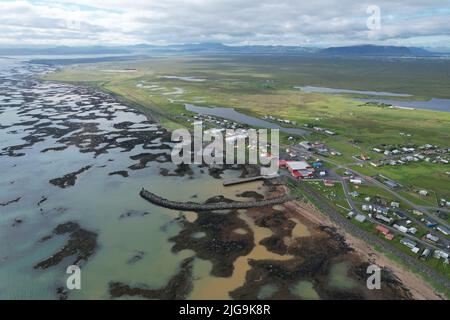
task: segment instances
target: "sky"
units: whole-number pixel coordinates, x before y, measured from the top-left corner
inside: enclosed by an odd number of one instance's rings
[[[450,48],[450,0],[409,0],[405,1],[371,0],[215,0],[92,0],[67,1],[0,0],[0,45],[50,45],[130,45],[143,43],[160,45],[190,43],[218,42],[230,45],[292,45],[320,47],[365,44],[417,46],[431,48]]]

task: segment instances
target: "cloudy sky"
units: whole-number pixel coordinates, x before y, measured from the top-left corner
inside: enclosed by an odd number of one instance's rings
[[[346,45],[366,43],[450,48],[450,0],[410,0],[402,1],[374,0],[272,0],[93,0],[68,1],[0,0],[0,45],[44,44],[49,45],[88,45],[97,44],[106,45],[146,43],[157,44],[220,42],[233,45],[252,44],[274,44],[316,46]]]

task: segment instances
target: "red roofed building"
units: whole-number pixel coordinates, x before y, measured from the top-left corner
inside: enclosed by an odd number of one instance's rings
[[[385,238],[388,240],[392,240],[394,237],[394,235],[389,233],[390,234],[385,234]]]
[[[376,230],[384,234],[384,235],[389,234],[389,230],[386,227],[379,225],[376,228]]]
[[[390,233],[389,229],[386,228],[386,227],[379,225],[376,228],[376,230],[383,234],[384,234],[385,239],[390,240],[392,240],[394,237],[394,235]]]
[[[286,161],[286,166],[291,173],[293,177],[298,178],[296,179],[310,178],[312,177],[315,171],[313,167],[311,165],[304,161]]]

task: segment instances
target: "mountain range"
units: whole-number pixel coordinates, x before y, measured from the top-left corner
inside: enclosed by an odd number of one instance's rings
[[[0,55],[87,55],[85,54],[95,55],[164,54],[177,54],[181,53],[190,54],[206,54],[210,53],[219,54],[275,54],[298,55],[309,55],[355,57],[431,57],[441,55],[445,55],[445,53],[435,53],[422,48],[412,47],[396,46],[359,45],[351,46],[331,47],[323,49],[311,47],[293,46],[248,45],[242,46],[230,46],[219,43],[202,43],[200,44],[183,44],[162,46],[143,44],[128,46],[88,46],[72,47],[68,46],[48,47],[0,47]]]

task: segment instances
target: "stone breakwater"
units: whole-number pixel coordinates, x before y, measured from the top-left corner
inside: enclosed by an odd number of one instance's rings
[[[239,201],[229,202],[225,202],[207,203],[203,204],[192,202],[181,202],[173,201],[166,199],[160,197],[142,188],[140,192],[140,196],[148,201],[152,203],[166,208],[178,210],[189,211],[206,211],[236,209],[246,209],[255,207],[259,207],[270,206],[280,204],[297,199],[297,197],[292,195],[286,195],[274,198],[263,200],[241,202]]]

